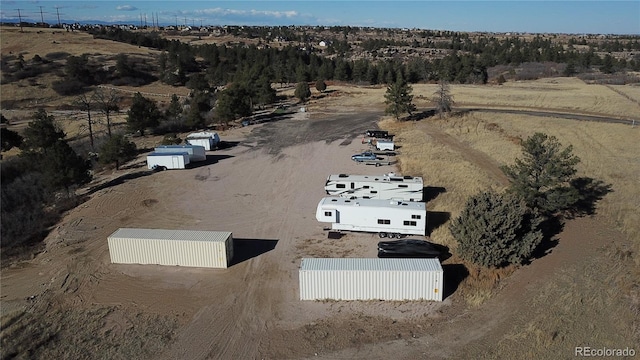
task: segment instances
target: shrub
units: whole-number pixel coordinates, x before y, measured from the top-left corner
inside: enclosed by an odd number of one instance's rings
[[[134,158],[137,153],[137,149],[136,145],[125,138],[120,133],[111,137],[100,149],[99,160],[101,164],[111,164],[115,163],[117,170],[121,164]]]
[[[64,80],[56,81],[52,83],[52,89],[57,93],[63,96],[76,95],[86,92],[85,84],[80,81],[73,79],[66,79]]]
[[[520,264],[530,259],[534,251],[544,237],[539,227],[543,219],[530,211],[523,199],[511,194],[500,194],[493,192],[485,192],[474,196],[469,199],[461,215],[450,223],[450,231],[458,243],[457,251],[460,257],[476,264],[488,267],[500,267],[510,264]]]

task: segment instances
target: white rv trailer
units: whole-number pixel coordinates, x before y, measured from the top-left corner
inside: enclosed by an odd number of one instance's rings
[[[189,134],[186,138],[185,142],[189,145],[195,145],[204,146],[205,150],[208,151],[214,150],[218,145],[220,141],[219,136],[217,132],[200,132],[196,133]]]
[[[329,175],[325,184],[325,190],[328,195],[333,195],[348,198],[379,199],[389,199],[409,201],[423,201],[423,190],[424,186],[422,177],[400,176],[393,173],[389,173],[381,176],[357,175],[340,174],[334,175]]]
[[[203,146],[195,145],[163,145],[155,148],[154,152],[159,153],[172,153],[187,152],[189,155],[190,162],[204,161],[206,158],[205,148]]]
[[[338,230],[357,231],[378,233],[380,237],[400,237],[404,235],[426,235],[426,205],[422,202],[407,202],[392,200],[370,199],[349,199],[334,197],[324,197],[318,204],[316,212],[316,219],[320,222],[330,222],[332,230]]]
[[[163,153],[153,152],[147,155],[147,159],[148,169],[164,168],[165,169],[185,169],[188,164],[190,163],[189,158],[189,154],[185,152]]]

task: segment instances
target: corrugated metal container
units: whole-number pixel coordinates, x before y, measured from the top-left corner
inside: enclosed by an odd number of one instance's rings
[[[170,230],[154,229],[120,228],[108,237],[108,246],[112,263],[129,264],[152,264],[197,267],[227,268],[233,256],[233,240],[231,232],[215,231]]]
[[[341,300],[427,300],[442,301],[443,287],[443,269],[438,259],[419,259],[413,258],[407,259],[385,258],[303,258],[299,272],[300,294],[300,300],[322,300],[326,299]]]

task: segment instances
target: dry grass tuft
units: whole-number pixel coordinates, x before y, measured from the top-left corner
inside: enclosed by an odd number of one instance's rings
[[[507,278],[518,268],[514,265],[501,268],[485,268],[464,262],[469,272],[468,277],[460,284],[460,292],[470,306],[474,307],[478,307],[491,298],[495,291],[499,287],[502,280]]]

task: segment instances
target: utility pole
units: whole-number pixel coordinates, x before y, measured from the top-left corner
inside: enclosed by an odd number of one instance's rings
[[[15,9],[18,11],[19,21],[20,28],[20,32],[23,32],[23,29],[21,15],[20,10],[22,9]]]
[[[56,9],[58,22],[58,26],[61,27],[60,16],[59,11],[59,7],[55,7]]]
[[[144,26],[146,30],[147,27],[147,17],[145,12],[144,17]]]
[[[178,15],[174,15],[175,19],[175,25],[176,29],[178,29],[177,16]]]
[[[44,23],[43,12],[42,10],[43,6],[39,6],[40,10],[41,18],[41,24],[44,28]]]

